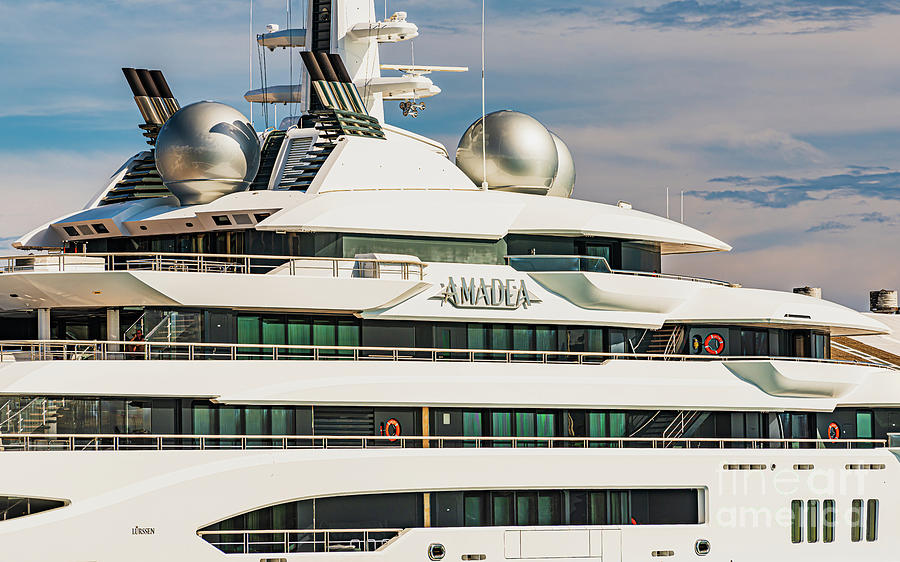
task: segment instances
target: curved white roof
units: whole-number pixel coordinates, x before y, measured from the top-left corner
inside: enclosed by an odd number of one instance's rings
[[[376,192],[350,191],[321,193],[272,215],[256,227],[261,230],[319,232],[346,232],[419,236],[499,239],[509,233],[566,236],[594,236],[659,242],[664,254],[711,251],[729,251],[731,247],[720,240],[680,223],[635,210],[585,201],[508,192],[431,190],[381,190]]]

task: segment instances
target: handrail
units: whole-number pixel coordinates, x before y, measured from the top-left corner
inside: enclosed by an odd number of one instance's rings
[[[0,360],[5,355],[16,361],[71,360],[201,360],[333,360],[446,361],[474,362],[603,364],[611,360],[642,360],[720,362],[783,361],[810,363],[840,364],[898,369],[877,363],[849,360],[800,357],[699,355],[600,352],[510,350],[360,346],[340,346],[232,343],[72,340],[0,340]]]
[[[657,448],[671,448],[675,443],[685,448],[715,448],[722,449],[742,445],[749,449],[768,448],[786,448],[805,445],[817,448],[834,447],[850,449],[858,448],[887,447],[887,439],[754,438],[684,437],[497,437],[446,436],[316,435],[195,435],[161,434],[46,434],[19,433],[15,434],[0,434],[0,451],[114,451],[137,450],[261,450],[284,449],[329,449],[440,448],[591,448],[595,447],[622,448],[634,447]]]
[[[577,270],[585,272],[629,275],[651,277],[705,283],[730,287],[740,287],[740,285],[724,281],[709,278],[652,272],[620,269],[613,269],[606,258],[601,256],[591,256],[572,254],[527,254],[525,255],[508,255],[504,256],[508,264],[513,268],[513,260],[520,260],[525,262],[558,259],[579,260],[579,268],[586,262],[595,262],[602,265],[601,270],[593,269],[586,270],[582,269]],[[544,270],[535,270],[535,272],[553,272],[549,269]],[[530,270],[518,270],[528,273]]]
[[[371,529],[329,529],[233,530],[197,531],[198,535],[212,545],[231,554],[309,552],[354,551],[371,552],[379,549],[399,535],[404,530],[399,528],[375,528]],[[233,539],[239,538],[239,542]]]
[[[10,256],[0,256],[0,274],[34,271],[36,267],[44,267],[61,272],[66,271],[67,264],[76,271],[88,270],[93,267],[102,267],[104,271],[133,271],[137,270],[245,274],[265,274],[281,267],[288,275],[298,275],[301,271],[317,270],[338,277],[340,273],[347,273],[352,276],[377,278],[398,276],[404,279],[424,279],[424,268],[428,265],[421,261],[371,258],[348,258],[305,256],[287,256],[252,254],[221,254],[153,252],[103,252],[97,253],[62,253]],[[35,260],[45,261],[38,266],[35,265]]]

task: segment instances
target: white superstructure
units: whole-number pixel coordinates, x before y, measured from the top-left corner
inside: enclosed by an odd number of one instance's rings
[[[574,174],[565,144],[533,119],[509,112],[469,127],[466,143],[486,143],[485,179],[467,175],[441,143],[384,122],[383,102],[397,99],[414,115],[421,99],[441,92],[425,74],[463,68],[381,63],[377,44],[411,39],[420,33],[404,11],[378,22],[369,0],[309,0],[308,29],[271,29],[258,37],[259,49],[301,49],[306,70],[300,83],[251,90],[248,101],[300,103],[302,114],[284,119],[285,128],[253,132],[216,103],[178,105],[160,72],[125,68],[151,147],[129,159],[87,207],[40,226],[14,243],[24,252],[0,261],[0,560],[262,561],[589,560],[896,560],[900,522],[900,374],[891,363],[831,360],[831,337],[890,338],[890,329],[878,319],[820,299],[662,272],[662,255],[731,250],[729,244],[682,224],[630,208],[570,199]],[[539,159],[501,152],[518,133],[553,148]],[[381,69],[404,73],[382,78]]]

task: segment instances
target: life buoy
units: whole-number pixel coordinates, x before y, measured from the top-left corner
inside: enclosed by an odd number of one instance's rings
[[[838,440],[840,437],[840,429],[839,425],[835,422],[831,422],[828,426],[827,431],[828,439],[834,441]]]
[[[724,351],[724,338],[717,333],[710,333],[704,341],[704,348],[706,352],[713,355],[717,355]],[[715,347],[710,346],[712,342],[715,342]]]
[[[384,427],[383,434],[389,438],[388,441],[392,442],[396,441],[401,434],[401,427],[399,421],[394,418],[392,418],[386,421]]]

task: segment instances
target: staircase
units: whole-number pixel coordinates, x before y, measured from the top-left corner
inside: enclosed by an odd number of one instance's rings
[[[677,440],[684,438],[698,423],[702,423],[708,414],[700,411],[688,411],[684,410],[670,411],[660,410],[651,416],[630,435],[630,437],[662,437],[664,447],[670,447],[680,444]]]
[[[201,316],[196,313],[184,313],[177,311],[147,311],[124,332],[125,340],[131,341],[139,328],[144,333],[142,341],[160,343],[185,342],[201,342]]]
[[[279,130],[275,130],[267,135],[261,149],[260,164],[256,175],[248,189],[251,191],[268,189],[268,185],[280,150],[285,138],[285,131]]]
[[[652,354],[671,355],[676,353],[676,351],[681,349],[684,339],[684,327],[680,325],[668,324],[658,330],[654,331],[646,352]]]
[[[32,398],[23,405],[24,399],[16,398],[9,401],[0,409],[4,417],[0,417],[0,434],[12,434],[56,432],[56,424],[59,410],[65,406],[65,399]]]

